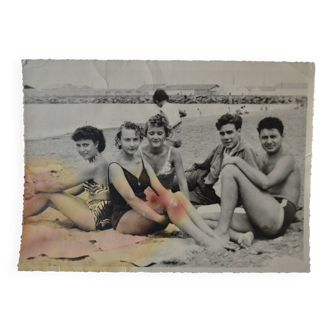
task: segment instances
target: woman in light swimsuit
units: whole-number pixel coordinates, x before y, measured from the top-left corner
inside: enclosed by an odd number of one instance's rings
[[[171,190],[174,180],[175,174],[179,180],[179,190],[189,199],[189,192],[181,156],[179,150],[165,144],[165,142],[171,131],[168,121],[164,116],[158,114],[151,117],[147,122],[144,129],[145,135],[148,141],[147,145],[140,147],[137,155],[141,157],[150,164],[160,182],[165,189]],[[145,192],[148,201],[158,204],[162,204],[158,199],[157,195],[151,188],[147,188]]]
[[[56,175],[50,173],[43,176],[37,174],[32,176],[25,184],[25,198],[24,211],[23,215],[24,219],[42,212],[48,207],[52,207],[58,210],[75,223],[77,227],[85,231],[100,230],[111,228],[109,217],[113,212],[107,184],[107,172],[109,164],[102,154],[105,148],[105,139],[102,131],[92,126],[85,126],[76,130],[71,138],[76,142],[76,146],[79,153],[88,163],[85,167],[72,172],[73,173],[67,176]],[[81,194],[85,190],[89,196],[87,202],[75,196]]]
[[[195,209],[181,192],[174,194],[162,186],[154,171],[147,161],[137,156],[136,153],[144,136],[143,129],[139,126],[130,122],[126,122],[120,127],[115,139],[116,145],[121,151],[117,158],[109,164],[109,189],[114,211],[111,217],[112,227],[118,231],[125,234],[140,235],[145,235],[165,228],[170,221],[192,237],[201,244],[214,249],[220,249],[222,247],[235,248],[232,244],[228,243],[221,246],[220,239],[197,213]],[[158,210],[154,204],[148,201],[144,192],[149,186],[153,189],[161,203]]]

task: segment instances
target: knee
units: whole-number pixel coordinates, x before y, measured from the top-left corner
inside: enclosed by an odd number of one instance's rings
[[[222,170],[221,174],[222,178],[229,177],[233,177],[237,175],[239,171],[238,167],[234,165],[230,164],[227,164]]]

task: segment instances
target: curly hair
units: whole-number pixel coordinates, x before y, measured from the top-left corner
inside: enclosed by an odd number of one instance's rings
[[[115,141],[115,145],[118,149],[122,149],[121,144],[122,128],[135,130],[136,135],[139,137],[140,141],[142,141],[144,137],[144,132],[143,128],[139,125],[129,121],[125,121],[119,128],[114,139]]]
[[[267,117],[263,119],[258,123],[258,125],[257,130],[259,134],[264,129],[276,129],[279,131],[280,135],[283,135],[284,130],[284,126],[282,122],[279,118],[273,117]]]
[[[158,103],[167,100],[165,101],[169,102],[169,97],[165,91],[161,89],[157,89],[154,94],[153,96],[153,100],[156,105]]]
[[[225,114],[219,118],[216,124],[216,128],[220,131],[221,127],[227,124],[234,124],[236,130],[240,129],[242,126],[242,118],[238,115],[233,115],[228,113],[226,114]]]
[[[169,123],[166,117],[160,114],[156,114],[156,115],[149,118],[145,125],[144,130],[145,138],[147,135],[147,134],[149,126],[152,127],[163,127],[165,131],[166,138],[170,135],[172,128],[169,124]]]
[[[96,145],[98,142],[98,151],[101,152],[105,150],[106,144],[104,135],[102,130],[96,128],[92,126],[85,126],[83,127],[77,128],[71,138],[76,142],[78,141],[87,140],[92,140]]]

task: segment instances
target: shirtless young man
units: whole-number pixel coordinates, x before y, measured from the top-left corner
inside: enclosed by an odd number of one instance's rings
[[[217,234],[227,241],[231,239],[245,246],[250,246],[254,238],[253,234],[262,236],[266,238],[275,238],[283,235],[294,218],[300,193],[300,171],[293,156],[284,151],[282,144],[284,137],[284,124],[276,117],[267,117],[260,121],[257,128],[261,144],[265,152],[257,158],[259,171],[238,157],[228,157],[223,160],[221,178],[221,212],[218,225],[215,230]],[[248,217],[249,221],[232,219],[239,197]]]

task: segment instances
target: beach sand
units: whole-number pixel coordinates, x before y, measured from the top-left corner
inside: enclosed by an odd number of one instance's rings
[[[284,236],[273,240],[255,239],[251,248],[216,254],[196,245],[194,241],[172,225],[162,232],[146,237],[123,236],[113,230],[101,232],[84,232],[79,230],[59,212],[49,208],[39,215],[24,221],[21,254],[18,266],[19,270],[90,271],[134,271],[138,268],[145,270],[170,268],[174,271],[189,269],[199,271],[223,268],[233,271],[244,268],[263,268],[276,266],[283,270],[278,261],[279,257],[287,257],[289,265],[304,260],[303,243],[303,228],[302,211],[299,212],[297,222],[292,223]],[[266,116],[277,116],[284,122],[285,128],[284,148],[294,155],[301,170],[301,194],[298,206],[303,207],[306,118],[306,108],[295,109],[291,104],[289,109],[253,112],[243,115],[242,136],[254,146],[258,153],[262,151],[258,138],[256,127],[259,120]],[[61,136],[26,142],[26,165],[32,172],[38,172],[54,170],[62,172],[68,167],[84,163],[77,153],[69,134]],[[203,116],[199,118],[184,118],[182,127],[184,142],[180,149],[185,169],[196,161],[202,161],[220,141],[219,134],[214,125],[218,116]],[[109,161],[118,150],[114,145],[115,129],[105,129],[106,147],[105,156]],[[118,241],[119,235],[123,241]],[[111,243],[115,243],[113,248]]]

